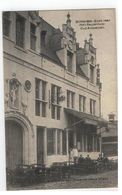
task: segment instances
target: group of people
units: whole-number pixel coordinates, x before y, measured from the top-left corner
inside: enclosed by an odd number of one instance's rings
[[[75,146],[74,148],[70,149],[69,156],[70,161],[74,162],[74,164],[78,164],[76,163],[80,164],[83,163],[87,163],[91,162],[92,159],[90,157],[88,153],[87,156],[84,158],[81,153],[79,157],[79,153],[77,147]],[[98,158],[97,159],[98,162],[102,162],[107,163],[108,162],[108,158],[103,154],[99,154]]]
[[[99,154],[99,156],[97,160],[98,162],[102,162],[106,163],[110,160],[103,154]]]
[[[91,159],[88,153],[85,159],[82,155],[79,156],[78,150],[76,146],[74,148],[70,150],[70,155],[69,153],[70,157],[70,161],[73,161],[75,165],[77,163],[90,162],[91,160]]]

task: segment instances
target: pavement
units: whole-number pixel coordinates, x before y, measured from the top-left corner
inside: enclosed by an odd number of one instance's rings
[[[55,189],[72,189],[89,188],[117,188],[118,184],[118,177],[117,170],[112,170],[114,171],[103,172],[105,173],[100,173],[89,175],[83,175],[85,176],[77,175],[72,175],[70,179],[66,181],[60,181],[54,182],[42,183],[35,185],[21,187],[19,186],[9,186],[8,185],[7,190],[15,191],[16,190],[38,190]]]

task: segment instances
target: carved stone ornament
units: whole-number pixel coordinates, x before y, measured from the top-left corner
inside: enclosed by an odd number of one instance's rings
[[[18,108],[19,106],[19,88],[20,84],[18,80],[15,78],[14,78],[10,80],[9,83],[9,92],[10,104],[13,108],[14,107]]]
[[[26,91],[29,92],[31,91],[32,86],[30,81],[28,80],[26,80],[24,86]]]

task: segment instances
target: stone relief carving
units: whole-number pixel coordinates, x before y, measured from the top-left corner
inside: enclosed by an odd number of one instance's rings
[[[23,113],[25,115],[27,114],[28,100],[28,95],[31,91],[32,85],[30,81],[28,80],[25,81],[23,85],[19,81],[16,77],[16,75],[14,72],[11,79],[6,79],[6,90],[7,92],[5,94],[5,109],[9,111],[10,109],[19,110],[19,112]]]
[[[10,106],[12,107],[19,108],[19,93],[20,89],[19,91],[20,85],[19,81],[15,78],[14,78],[10,80],[9,83],[9,96]]]

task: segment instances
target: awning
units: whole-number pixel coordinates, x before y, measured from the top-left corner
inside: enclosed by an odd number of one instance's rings
[[[108,123],[109,122],[104,119],[103,118],[92,115],[85,113],[77,111],[72,109],[66,108],[64,108],[65,113],[66,113],[75,117],[81,120],[81,124],[83,122],[85,124],[86,124],[102,127],[107,127]]]

